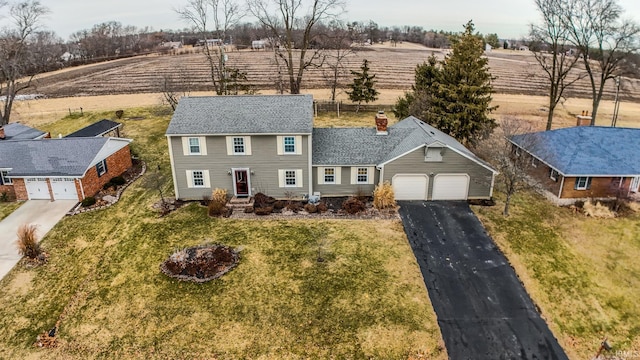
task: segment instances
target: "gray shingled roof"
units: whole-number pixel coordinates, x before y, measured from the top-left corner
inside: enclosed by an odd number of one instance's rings
[[[640,129],[634,128],[619,128],[591,126],[574,127],[514,136],[511,140],[551,166],[565,176],[611,176],[640,175],[640,163],[637,158],[640,151]]]
[[[70,138],[14,141],[0,142],[0,168],[12,168],[9,175],[12,177],[21,176],[82,176],[108,140],[108,138],[100,137],[93,138]]]
[[[313,125],[313,100],[311,95],[248,95],[240,96],[183,97],[178,105],[166,132],[167,135],[265,134],[311,134]]]
[[[26,140],[35,139],[45,135],[45,132],[39,130],[19,123],[10,123],[3,126],[5,133],[5,140]]]
[[[117,122],[106,119],[104,119],[89,125],[83,128],[65,136],[66,138],[73,137],[92,137],[101,136],[121,126],[122,124]]]
[[[480,159],[452,137],[414,117],[409,117],[388,128],[388,135],[376,135],[376,128],[314,128],[313,133],[313,165],[378,165],[403,155],[421,146],[438,143],[456,150],[472,160],[492,170],[490,165]]]

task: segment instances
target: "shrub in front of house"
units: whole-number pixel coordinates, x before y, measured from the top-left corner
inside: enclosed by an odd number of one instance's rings
[[[273,207],[269,206],[264,206],[266,207],[256,207],[254,211],[256,215],[264,216],[267,215],[271,214],[273,211]]]
[[[115,184],[111,182],[108,182],[103,185],[103,190],[108,190],[112,188],[116,189],[116,185]]]
[[[208,212],[209,216],[216,217],[220,216],[227,217],[231,215],[231,211],[232,211],[230,208],[226,207],[226,201],[224,202],[216,200],[212,200],[208,202]]]
[[[226,204],[227,202],[227,189],[215,188],[212,192],[211,200]]]
[[[390,208],[395,208],[396,205],[395,196],[392,185],[389,181],[385,181],[384,183],[377,186],[374,191],[373,204],[376,209],[380,210]]]
[[[93,205],[97,202],[96,201],[95,197],[90,196],[85,198],[81,201],[82,206],[84,207],[88,207]]]
[[[318,208],[316,205],[309,203],[305,205],[304,208],[307,213],[314,213],[318,212]]]
[[[115,176],[117,177],[113,177],[109,182],[117,186],[125,185],[126,181],[123,176]]]
[[[356,214],[365,210],[365,205],[362,201],[355,197],[351,197],[349,198],[343,202],[342,206],[342,210],[349,214]]]
[[[316,207],[318,211],[318,212],[322,213],[328,211],[328,206],[323,202],[321,202],[317,204]]]

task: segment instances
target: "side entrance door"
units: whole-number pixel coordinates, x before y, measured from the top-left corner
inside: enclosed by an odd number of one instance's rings
[[[235,196],[242,197],[246,197],[250,195],[249,169],[233,169],[234,180],[234,184]]]

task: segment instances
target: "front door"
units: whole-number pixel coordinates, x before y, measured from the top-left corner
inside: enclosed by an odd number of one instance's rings
[[[236,196],[243,197],[249,196],[249,180],[248,175],[249,173],[247,169],[236,169],[234,171],[235,193]]]

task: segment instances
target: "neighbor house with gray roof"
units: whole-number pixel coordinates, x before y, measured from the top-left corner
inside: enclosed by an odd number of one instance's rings
[[[551,199],[560,204],[571,203],[578,199],[624,197],[639,191],[640,183],[640,163],[637,158],[640,148],[640,129],[592,126],[578,126],[568,128],[518,135],[510,139],[517,151],[530,158],[531,162],[529,173]]]
[[[326,196],[340,196],[372,193],[376,185],[388,181],[393,185],[397,199],[415,200],[449,200],[486,199],[491,198],[496,171],[451,137],[414,117],[409,117],[392,126],[387,126],[387,117],[379,113],[370,128],[313,128],[313,98],[309,95],[255,95],[247,96],[186,97],[181,99],[166,132],[176,197],[185,200],[198,200],[211,195],[212,189],[223,188],[235,197],[250,197],[259,191],[277,198],[292,197],[303,197],[316,193]]]
[[[132,140],[119,138],[91,137],[83,138],[9,140],[0,140],[0,193],[9,198],[20,200],[42,199],[53,200],[64,199],[81,200],[86,197],[95,195],[102,187],[114,177],[122,174],[132,166],[129,144]]]

